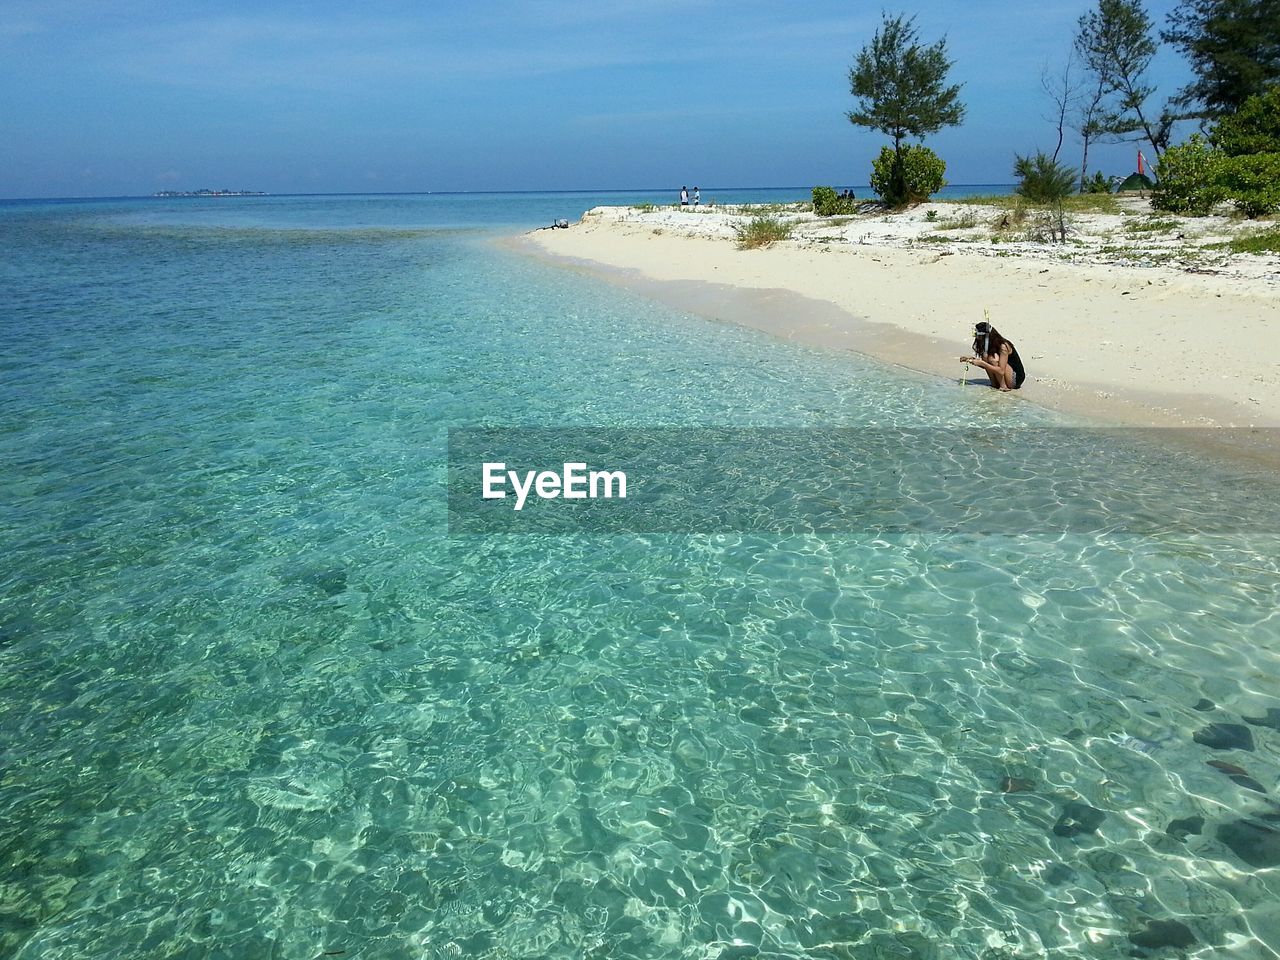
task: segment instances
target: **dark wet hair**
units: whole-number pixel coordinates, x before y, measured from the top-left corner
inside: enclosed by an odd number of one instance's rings
[[[975,337],[973,345],[974,354],[984,359],[991,353],[999,354],[1003,345],[1007,343],[1013,349],[1012,342],[1003,337],[989,322],[984,321],[975,324]]]

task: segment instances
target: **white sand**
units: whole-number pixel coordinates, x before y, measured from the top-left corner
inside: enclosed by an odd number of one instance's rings
[[[1017,345],[1031,378],[1016,398],[1131,425],[1280,426],[1280,256],[1229,255],[1203,246],[1226,235],[1259,227],[1222,220],[1155,220],[1131,201],[1133,213],[1074,217],[1073,243],[995,242],[989,225],[1003,214],[994,208],[931,203],[904,214],[875,213],[837,221],[778,214],[797,223],[796,239],[753,250],[738,250],[732,236],[743,215],[721,210],[598,208],[570,228],[529,233],[523,248],[631,285],[692,312],[765,329],[780,337],[863,354],[953,379],[963,372],[957,357],[969,351],[972,326],[988,309],[993,324]],[[1024,236],[1021,226],[1000,238]]]

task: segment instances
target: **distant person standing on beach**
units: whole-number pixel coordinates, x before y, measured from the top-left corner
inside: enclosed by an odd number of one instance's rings
[[[682,206],[687,206],[689,203],[689,196],[687,186],[682,186],[680,193],[680,201]]]
[[[1005,338],[988,322],[983,321],[975,325],[974,356],[959,358],[964,362],[974,364],[986,371],[992,386],[1004,392],[1020,388],[1027,377],[1021,360],[1013,343]]]
[[[700,191],[699,187],[695,186],[693,193],[693,203],[695,206],[700,205]]]

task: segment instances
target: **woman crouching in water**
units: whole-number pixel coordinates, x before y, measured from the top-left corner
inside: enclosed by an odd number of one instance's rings
[[[993,387],[1003,391],[1007,391],[1020,388],[1026,378],[1025,369],[1013,343],[1005,338],[989,323],[984,321],[975,325],[974,356],[959,358],[964,362],[973,364],[985,370]]]

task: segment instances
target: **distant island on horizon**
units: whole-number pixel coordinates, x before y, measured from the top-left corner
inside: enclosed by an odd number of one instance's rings
[[[154,192],[151,196],[168,198],[179,197],[233,197],[256,196],[267,196],[266,192],[245,190],[213,189],[201,189],[192,191],[167,190]]]

